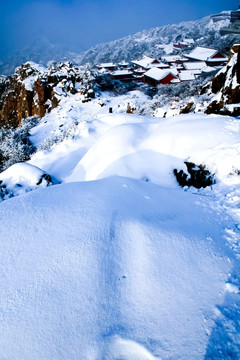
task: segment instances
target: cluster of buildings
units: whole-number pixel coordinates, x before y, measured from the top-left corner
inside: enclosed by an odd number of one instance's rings
[[[102,73],[107,73],[111,79],[127,82],[136,81],[145,83],[154,86],[162,84],[174,84],[194,80],[200,75],[205,73],[205,74],[216,71],[227,63],[228,58],[216,49],[198,46],[188,54],[180,55],[170,55],[162,56],[161,60],[156,59],[148,56],[144,56],[138,60],[134,60],[130,63],[122,63],[118,64],[108,63],[103,63],[98,65],[98,71]]]
[[[230,34],[240,34],[240,5],[237,11],[230,11],[232,12],[228,13],[228,17],[230,21],[230,22],[229,26],[221,28],[220,31],[220,33],[222,36]],[[212,18],[214,22],[221,20],[225,13],[220,14],[214,15],[213,14]],[[222,14],[222,18],[221,16]]]

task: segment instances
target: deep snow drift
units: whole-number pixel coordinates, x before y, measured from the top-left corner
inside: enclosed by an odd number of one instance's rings
[[[95,182],[71,183],[34,191],[26,195],[3,202],[0,207],[1,225],[1,296],[0,300],[1,316],[0,346],[3,359],[110,359],[202,359],[211,340],[211,334],[220,313],[218,306],[224,304],[225,298],[231,289],[231,284],[226,285],[234,265],[234,259],[229,257],[230,251],[224,242],[224,228],[210,208],[208,199],[176,189],[171,190],[141,181],[114,177]]]

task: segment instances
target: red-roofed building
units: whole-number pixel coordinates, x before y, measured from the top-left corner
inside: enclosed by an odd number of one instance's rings
[[[146,70],[150,69],[152,66],[160,64],[160,63],[157,59],[149,57],[144,55],[140,60],[133,60],[132,63],[135,67],[136,68],[138,68]]]
[[[133,72],[126,69],[127,70],[117,70],[109,74],[109,77],[114,80],[126,81],[130,81],[133,80]]]
[[[156,86],[162,84],[171,84],[173,80],[177,79],[177,76],[173,75],[170,68],[165,70],[157,68],[151,68],[151,69],[147,71],[144,75],[145,81],[146,83],[152,86]]]
[[[216,66],[225,65],[228,60],[228,58],[219,51],[216,49],[198,46],[188,54],[183,55],[185,56],[192,61],[205,61],[208,66]]]

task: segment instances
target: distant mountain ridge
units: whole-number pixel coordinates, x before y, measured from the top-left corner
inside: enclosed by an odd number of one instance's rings
[[[79,48],[74,52],[70,52],[64,44],[52,44],[46,38],[41,41],[37,41],[8,58],[5,62],[0,63],[0,74],[11,75],[16,67],[27,61],[32,61],[46,65],[48,61],[52,60],[57,61],[71,61],[78,65],[89,63],[93,65],[103,62],[109,62],[130,61],[138,58],[145,54],[150,56],[159,57],[166,53],[170,53],[172,49],[171,44],[189,38],[194,39],[193,48],[197,45],[215,47],[224,52],[228,52],[233,44],[239,41],[237,35],[231,35],[221,36],[219,31],[223,26],[228,26],[230,17],[230,12],[223,12],[220,21],[215,22],[210,15],[199,20],[193,21],[182,22],[178,24],[167,25],[142,31],[111,42],[100,44],[92,47],[88,50],[78,54]]]
[[[15,52],[2,62],[0,60],[0,74],[7,75],[13,75],[15,68],[27,62],[27,61],[31,61],[39,64],[46,65],[50,60],[57,61],[71,61],[75,57],[76,57],[79,51],[74,53],[62,44],[53,43],[47,39],[40,36],[36,41],[29,44],[20,50]]]

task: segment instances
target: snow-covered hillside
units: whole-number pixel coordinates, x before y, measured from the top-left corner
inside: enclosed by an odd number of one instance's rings
[[[1,204],[0,242],[1,246],[0,340],[1,356],[7,360],[57,359],[86,360],[237,359],[240,352],[239,326],[240,256],[239,170],[240,142],[239,119],[217,115],[193,114],[162,118],[126,113],[128,108],[138,108],[151,99],[140,90],[120,95],[108,92],[96,93],[96,98],[86,102],[85,94],[58,91],[58,105],[30,129],[30,138],[36,150],[28,163],[15,164],[0,175]],[[200,189],[179,186],[173,170],[190,177],[187,166],[190,162],[198,169],[209,171],[214,179],[211,186]]]
[[[137,59],[145,54],[158,58],[164,54],[172,53],[173,49],[173,43],[177,43],[183,41],[191,39],[192,48],[198,45],[216,48],[224,52],[229,51],[230,47],[237,41],[237,37],[234,35],[221,36],[219,32],[220,28],[229,24],[229,19],[227,18],[216,23],[209,16],[199,20],[184,22],[177,24],[171,24],[164,26],[142,31],[138,33],[108,43],[100,44],[77,56],[74,61],[78,64],[84,64],[88,62],[92,64],[96,64],[104,62],[110,62],[129,61]]]

